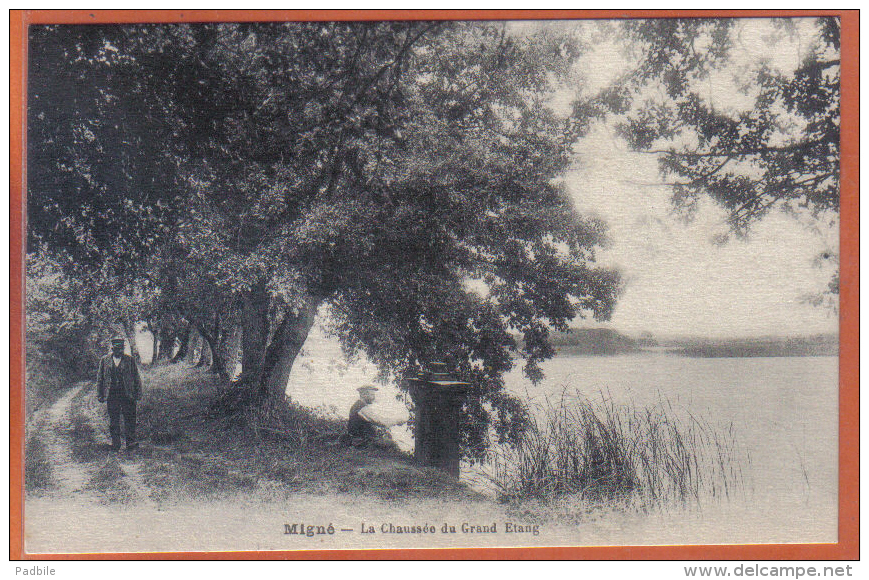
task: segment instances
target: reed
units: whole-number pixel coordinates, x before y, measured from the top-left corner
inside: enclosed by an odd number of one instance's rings
[[[625,503],[642,510],[673,503],[701,504],[713,500],[730,498],[745,491],[742,467],[748,459],[739,453],[733,434],[732,425],[725,429],[714,428],[709,422],[686,411],[677,412],[669,401],[661,398],[653,407],[640,407],[632,403],[616,404],[607,392],[593,400],[579,396],[569,398],[564,391],[559,399],[529,409],[530,424],[517,446],[497,448],[492,457],[492,480],[501,499],[550,499],[571,495],[584,500]]]

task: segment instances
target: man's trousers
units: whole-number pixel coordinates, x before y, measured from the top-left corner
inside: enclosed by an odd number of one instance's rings
[[[110,431],[112,442],[112,447],[116,449],[121,447],[121,429],[120,425],[121,415],[124,419],[125,437],[127,447],[135,446],[136,442],[135,429],[136,431],[136,401],[124,396],[116,396],[114,397],[110,395],[107,402],[107,407],[110,425]]]

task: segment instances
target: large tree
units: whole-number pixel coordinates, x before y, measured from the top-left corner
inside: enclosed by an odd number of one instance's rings
[[[548,328],[562,329],[574,316],[609,316],[618,286],[616,273],[594,267],[594,249],[604,241],[602,224],[577,216],[557,179],[570,164],[574,126],[545,106],[554,80],[567,71],[577,50],[568,36],[513,37],[503,24],[396,22],[179,25],[154,27],[41,30],[32,41],[44,67],[72,67],[70,83],[86,84],[88,108],[71,107],[64,95],[52,95],[68,142],[62,149],[52,143],[47,118],[31,110],[33,144],[77,161],[68,182],[51,181],[61,162],[46,153],[36,161],[44,165],[29,183],[29,206],[37,214],[33,239],[75,256],[83,243],[132,237],[143,246],[134,256],[95,244],[94,261],[104,257],[159,287],[166,309],[173,308],[207,335],[214,314],[232,306],[243,327],[242,377],[231,392],[235,402],[258,406],[280,404],[295,359],[321,306],[328,305],[333,328],[349,351],[364,350],[385,373],[397,376],[434,359],[450,360],[476,388],[466,403],[465,448],[478,453],[486,444],[485,427],[491,420],[503,435],[513,427],[520,408],[503,393],[502,374],[512,367],[511,351],[520,350],[530,377],[540,379],[539,362],[553,354]],[[120,185],[88,169],[117,163],[116,154],[125,160]],[[161,174],[161,192],[146,198],[138,186],[154,173]],[[115,126],[97,106],[111,107],[117,121],[133,115],[142,122]],[[76,200],[117,217],[110,223],[76,207]],[[94,147],[105,138],[118,143],[117,152]],[[524,339],[517,345],[510,331],[518,331]],[[44,202],[52,217],[40,217]],[[32,80],[31,93],[45,89]],[[141,142],[147,154],[134,156]]]

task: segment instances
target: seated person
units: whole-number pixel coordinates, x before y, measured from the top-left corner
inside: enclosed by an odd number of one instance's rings
[[[364,385],[357,389],[360,397],[351,407],[347,427],[347,432],[343,439],[346,444],[356,446],[365,446],[371,444],[386,447],[394,445],[387,427],[377,421],[377,413],[372,413],[370,417],[366,412],[374,402],[378,389],[372,385]]]
[[[358,414],[364,407],[371,404],[375,401],[377,388],[371,385],[365,385],[357,389],[360,398],[351,406],[347,428],[347,432],[351,440],[361,439],[369,441],[376,437],[377,431],[376,426]]]

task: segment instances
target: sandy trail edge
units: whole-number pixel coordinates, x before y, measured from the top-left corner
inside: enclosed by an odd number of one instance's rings
[[[32,427],[45,445],[46,458],[51,466],[57,488],[54,492],[61,494],[82,493],[90,475],[84,467],[73,459],[70,442],[66,434],[71,425],[71,407],[73,399],[87,387],[88,383],[84,382],[74,385],[60,398],[49,407],[36,411],[31,421]]]

